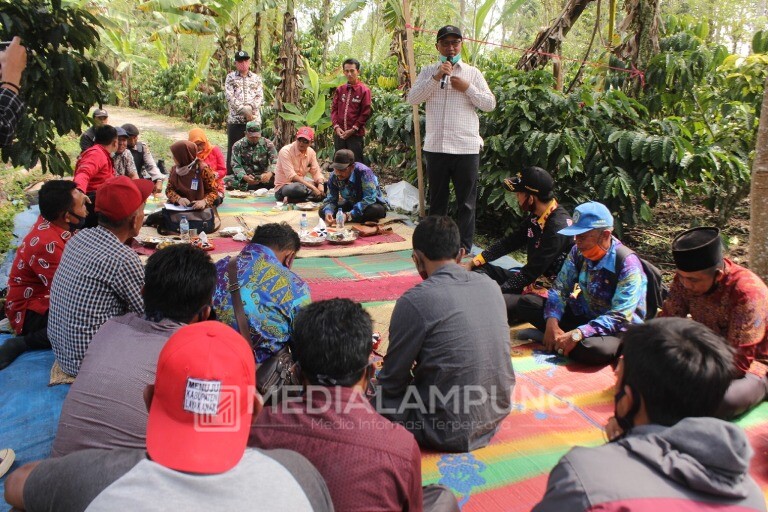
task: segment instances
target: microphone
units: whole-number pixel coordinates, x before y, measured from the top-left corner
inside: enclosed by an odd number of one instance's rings
[[[451,76],[447,74],[443,75],[443,76],[440,81],[440,87],[441,89],[445,89],[445,87],[450,77]],[[454,65],[452,64],[451,64],[452,66]]]

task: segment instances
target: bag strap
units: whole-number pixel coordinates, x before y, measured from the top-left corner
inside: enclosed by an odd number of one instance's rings
[[[251,345],[250,331],[244,309],[240,293],[240,286],[237,277],[237,265],[238,255],[235,255],[230,258],[227,268],[229,280],[229,284],[228,289],[231,295],[235,319],[236,319],[239,331],[243,338]]]

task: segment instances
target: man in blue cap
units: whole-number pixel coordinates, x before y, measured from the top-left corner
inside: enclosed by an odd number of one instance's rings
[[[543,343],[546,349],[586,364],[603,365],[611,362],[617,357],[621,343],[618,334],[633,324],[642,323],[645,318],[647,279],[639,258],[612,236],[614,217],[602,203],[588,202],[577,207],[573,216],[573,224],[559,231],[560,235],[574,235],[575,242],[558,275],[543,308],[520,308],[518,314],[544,332]]]

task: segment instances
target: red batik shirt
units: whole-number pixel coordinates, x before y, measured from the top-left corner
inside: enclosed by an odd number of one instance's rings
[[[50,299],[50,286],[55,272],[58,267],[66,243],[73,233],[53,224],[39,215],[35,224],[25,238],[17,251],[9,277],[6,305],[6,315],[17,334],[21,333],[24,323],[26,310],[30,310],[42,315],[48,311]]]
[[[669,297],[665,300],[660,316],[673,317],[684,317],[690,313],[692,319],[705,325],[724,338],[736,349],[735,363],[742,374],[748,371],[761,376],[766,374],[767,367],[763,363],[768,361],[768,287],[751,271],[725,259],[725,271],[722,279],[711,293],[699,296],[691,296],[684,288],[676,275],[671,287]]]
[[[359,81],[356,85],[344,84],[337,88],[332,102],[331,113],[331,119],[334,127],[339,126],[345,131],[356,127],[355,136],[363,136],[365,133],[365,125],[371,114],[371,90],[363,83]]]

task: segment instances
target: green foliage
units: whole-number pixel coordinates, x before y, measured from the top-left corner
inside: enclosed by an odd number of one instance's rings
[[[92,14],[81,8],[62,4],[60,0],[0,0],[1,38],[6,41],[15,35],[20,36],[29,51],[27,65],[22,82],[22,92],[28,108],[17,126],[18,142],[2,150],[2,161],[29,168],[40,162],[43,170],[62,175],[71,173],[71,160],[54,143],[55,133],[62,134],[73,131],[79,133],[92,105],[101,102],[102,87],[109,71],[105,64],[94,61],[89,53],[98,43],[98,22]]]

